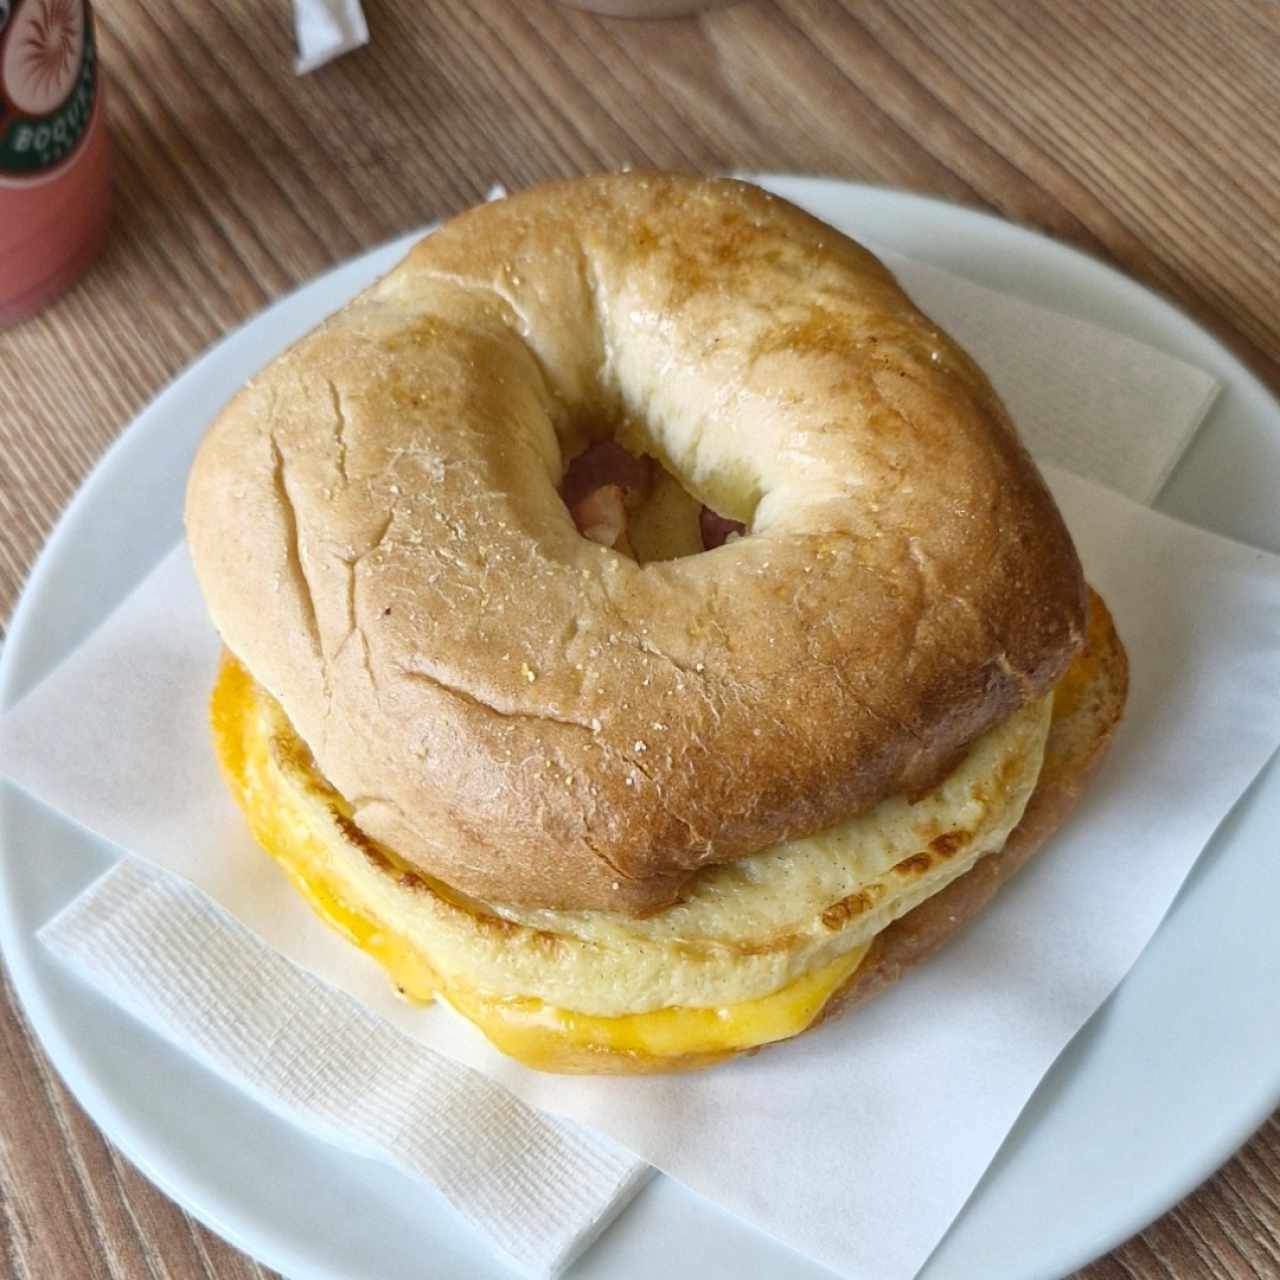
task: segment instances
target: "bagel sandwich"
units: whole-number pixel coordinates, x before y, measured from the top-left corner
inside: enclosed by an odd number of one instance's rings
[[[830,227],[748,183],[628,173],[554,183],[462,214],[419,244],[403,263],[266,368],[232,400],[206,435],[190,475],[186,515],[193,564],[226,651],[211,703],[216,754],[254,834],[320,914],[381,965],[410,1000],[444,999],[506,1052],[545,1071],[634,1073],[702,1067],[795,1035],[877,991],[961,927],[1064,819],[1103,756],[1126,701],[1127,659],[1105,604],[1086,587],[1070,536],[998,397],[969,357],[911,304],[882,263]]]

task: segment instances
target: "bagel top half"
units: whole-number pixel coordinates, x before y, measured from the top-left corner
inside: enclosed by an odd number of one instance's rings
[[[743,182],[631,174],[559,182],[465,213],[419,244],[402,264],[266,368],[232,401],[207,435],[190,477],[186,524],[197,575],[224,643],[275,698],[365,833],[464,895],[533,906],[646,913],[674,901],[695,870],[826,828],[897,793],[918,794],[944,775],[976,737],[1052,687],[1082,641],[1085,585],[1060,516],[991,386],[970,359],[913,306],[874,255],[789,204]],[[660,460],[698,501],[746,525],[746,536],[705,553],[643,565],[581,536],[556,489],[572,456],[609,434]]]

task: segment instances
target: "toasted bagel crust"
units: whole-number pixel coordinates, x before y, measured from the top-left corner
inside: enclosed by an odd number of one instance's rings
[[[462,892],[520,904],[649,912],[673,901],[695,870],[823,827],[941,777],[973,738],[1054,683],[1080,643],[1084,584],[1066,528],[990,385],[969,359],[913,307],[873,255],[792,206],[744,183],[637,174],[562,182],[471,211],[422,242],[401,266],[272,364],[232,401],[208,435],[192,471],[186,512],[191,550],[215,622],[228,646],[279,701],[366,833]],[[699,500],[748,525],[748,536],[704,555],[641,565],[579,536],[556,488],[570,456],[608,430],[660,459]]]
[[[912,968],[929,957],[978,916],[996,894],[1041,850],[1046,842],[1070,816],[1107,754],[1127,702],[1129,675],[1127,654],[1102,597],[1090,590],[1087,648],[1074,660],[1075,696],[1056,706],[1040,780],[1019,823],[1001,851],[986,855],[968,872],[888,926],[876,939],[855,972],[828,1000],[807,1031],[852,1010],[884,991]],[[768,1045],[738,1053],[693,1053],[661,1059],[606,1051],[584,1051],[568,1046],[542,1069],[565,1074],[647,1074],[702,1070],[740,1056],[761,1052]]]
[[[584,1016],[576,1001],[560,1005],[554,992],[519,959],[525,942],[568,960],[567,938],[506,922],[483,904],[456,903],[425,916],[417,910],[423,898],[435,900],[442,891],[398,870],[393,853],[367,845],[340,818],[345,806],[327,787],[277,709],[238,663],[226,660],[212,704],[215,746],[233,793],[255,833],[325,920],[388,967],[388,975],[416,1000],[443,995],[508,1053],[543,1071],[619,1074],[682,1071],[704,1067],[756,1049],[707,1047],[753,1007],[736,1003],[741,977],[720,965],[713,980],[726,1003],[709,1037],[705,1025],[684,1026],[689,1046],[660,1052],[640,1047],[630,1008],[619,1017]],[[881,991],[966,924],[1064,821],[1101,762],[1122,714],[1127,692],[1127,658],[1104,604],[1092,597],[1088,642],[1055,690],[1049,732],[1037,785],[1007,841],[935,893],[895,918],[874,937],[851,948],[857,968],[788,1034],[796,1035]],[[489,990],[493,969],[441,967],[443,936],[457,921],[482,933],[494,928],[507,936],[519,997]],[[615,947],[624,962],[643,958],[631,939],[617,937],[600,945],[599,982],[610,988]],[[751,937],[746,933],[720,957],[734,967],[749,963]],[[531,1003],[539,1007],[512,1022],[500,1011]],[[765,1000],[796,993],[795,976]],[[689,1008],[657,1010],[661,1014],[718,1012]],[[669,957],[674,970],[687,953],[677,946]],[[740,922],[750,930],[749,910]]]
[[[1001,851],[983,857],[970,871],[899,919],[878,936],[862,966],[824,1008],[820,1021],[870,999],[936,950],[984,908],[1003,885],[1022,869],[1069,816],[1101,765],[1123,714],[1128,692],[1128,657],[1103,599],[1090,590],[1087,647],[1078,655],[1058,696],[1040,778],[1020,821]]]

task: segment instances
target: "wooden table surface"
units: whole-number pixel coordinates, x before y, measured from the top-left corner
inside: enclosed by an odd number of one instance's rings
[[[372,46],[296,80],[286,0],[98,0],[99,29],[116,150],[115,225],[106,255],[73,294],[25,326],[0,335],[0,618],[6,618],[51,524],[98,456],[151,396],[217,338],[284,291],[367,246],[478,201],[495,181],[514,189],[549,176],[637,165],[716,171],[739,167],[825,173],[928,192],[1031,224],[1099,255],[1168,294],[1232,347],[1278,392],[1280,381],[1280,3],[1257,0],[759,0],[691,19],[634,23],[596,18],[539,0],[366,0]],[[268,1274],[180,1212],[105,1141],[52,1073],[8,987],[0,1015],[0,1273],[18,1280],[239,1280]],[[1165,1217],[1081,1274],[1092,1280],[1280,1276],[1280,1124],[1275,1117],[1219,1174]]]

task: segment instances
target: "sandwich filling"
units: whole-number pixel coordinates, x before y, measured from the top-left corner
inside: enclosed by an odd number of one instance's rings
[[[968,870],[984,854],[1000,849],[1019,820],[1039,776],[1051,715],[1052,696],[1031,703],[981,737],[947,779],[913,803],[899,796],[815,836],[793,840],[699,873],[681,902],[648,916],[524,907],[469,899],[414,868],[358,830],[347,801],[328,784],[280,706],[233,657],[226,658],[214,693],[212,711],[217,753],[253,831],[323,918],[384,967],[405,996],[418,1002],[440,997],[477,1025],[500,1049],[536,1067],[585,1070],[593,1055],[629,1058],[630,1066],[694,1065],[797,1034],[816,1019],[829,999],[853,976],[879,931]]]

